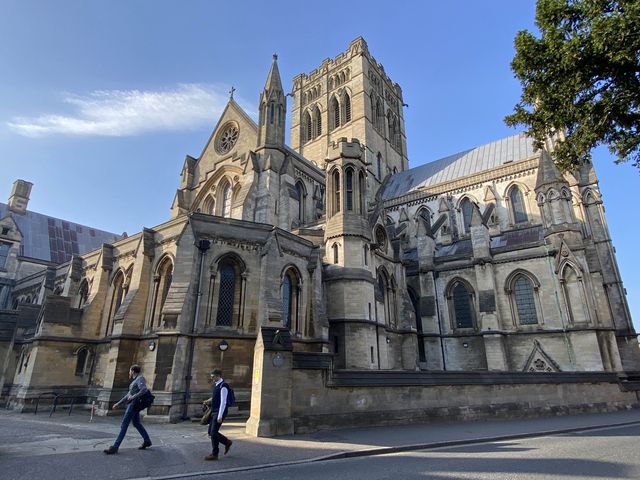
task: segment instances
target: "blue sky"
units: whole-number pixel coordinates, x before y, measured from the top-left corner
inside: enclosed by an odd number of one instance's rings
[[[502,122],[519,98],[520,88],[510,69],[515,34],[522,29],[534,30],[534,0],[396,1],[326,1],[322,2],[113,0],[108,2],[85,0],[0,0],[0,198],[5,202],[17,177],[34,182],[29,209],[113,232],[131,234],[167,220],[185,154],[198,157],[227,100],[230,86],[236,87],[235,99],[253,114],[274,53],[278,53],[280,71],[287,90],[294,75],[312,70],[324,59],[344,51],[352,39],[363,35],[374,57],[403,89],[408,153],[411,167],[516,133]],[[624,202],[640,184],[640,174],[629,165],[615,165],[605,148],[597,150],[594,157],[614,245],[634,318],[640,323],[640,257],[634,250],[634,235],[640,233],[637,213]]]

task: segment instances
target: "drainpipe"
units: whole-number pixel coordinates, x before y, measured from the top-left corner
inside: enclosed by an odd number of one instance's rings
[[[192,322],[192,326],[189,338],[189,345],[187,361],[187,371],[185,377],[185,391],[184,396],[182,420],[188,420],[188,406],[191,395],[190,391],[192,375],[192,367],[195,345],[195,335],[197,328],[197,324],[202,294],[201,289],[201,281],[206,253],[210,246],[210,240],[200,240],[196,246],[200,253],[200,263],[197,275],[194,294],[195,300],[195,307]]]

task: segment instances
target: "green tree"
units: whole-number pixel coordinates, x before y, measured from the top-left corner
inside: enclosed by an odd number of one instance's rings
[[[522,96],[513,113],[504,118],[508,125],[524,124],[539,149],[543,146],[545,139],[557,132],[564,132],[565,138],[556,147],[553,154],[556,164],[563,170],[571,169],[591,160],[590,152],[595,147],[604,143],[617,158],[616,163],[631,160],[634,166],[640,168],[640,0],[538,0],[536,10],[536,24],[542,36],[538,38],[528,31],[520,31],[515,38],[516,54],[510,66],[523,86]]]

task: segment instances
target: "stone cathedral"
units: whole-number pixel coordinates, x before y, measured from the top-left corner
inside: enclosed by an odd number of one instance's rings
[[[195,414],[209,393],[208,372],[218,365],[237,392],[239,413],[247,415],[247,432],[256,435],[275,435],[319,429],[448,418],[480,418],[494,415],[567,413],[639,407],[634,372],[640,370],[640,355],[592,164],[562,175],[551,160],[555,137],[540,151],[521,133],[409,169],[401,89],[372,56],[364,39],[356,38],[343,53],[292,79],[291,93],[285,93],[275,55],[259,100],[258,124],[231,97],[199,157],[186,156],[167,222],[129,236],[118,236],[48,217],[48,231],[41,215],[27,209],[31,183],[17,180],[8,204],[0,204],[0,340],[2,403],[23,412],[54,396],[97,407],[104,415],[126,388],[128,366],[138,363],[157,397],[146,418],[172,422]],[[285,115],[290,114],[290,145],[285,144]]]

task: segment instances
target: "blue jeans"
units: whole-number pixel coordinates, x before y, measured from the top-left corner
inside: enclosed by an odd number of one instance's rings
[[[123,416],[120,433],[113,445],[114,449],[118,449],[126,434],[129,424],[132,422],[134,426],[138,431],[142,437],[145,443],[152,443],[147,432],[141,422],[139,412],[133,408],[133,403],[130,403],[127,407]]]

